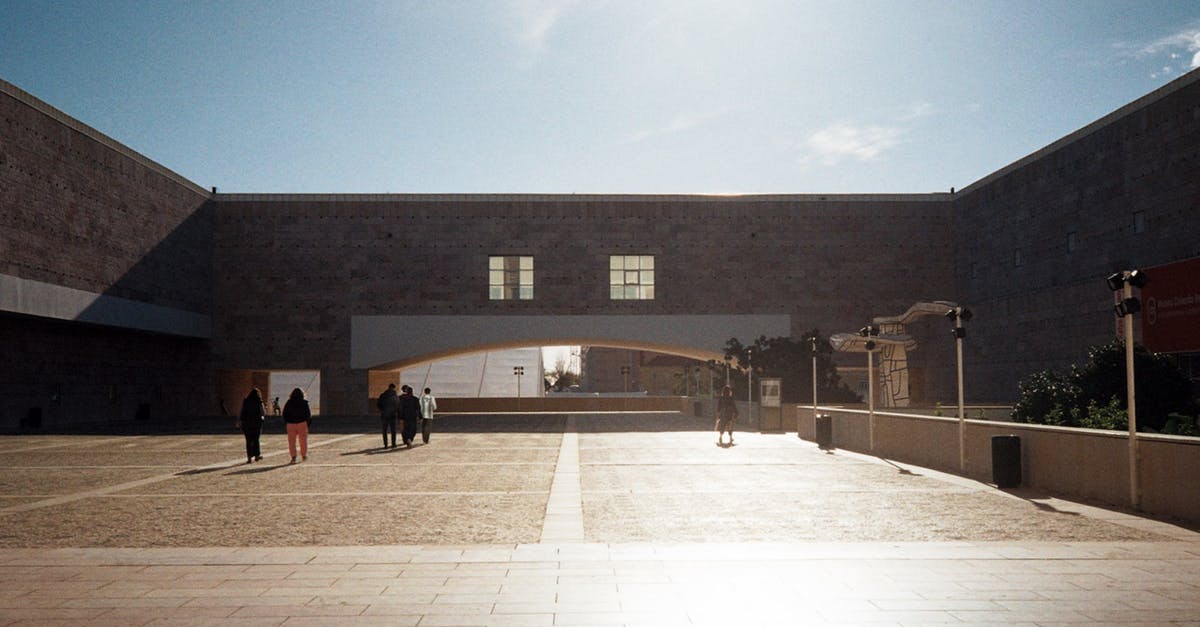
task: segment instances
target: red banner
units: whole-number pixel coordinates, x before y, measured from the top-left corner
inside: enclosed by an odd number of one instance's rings
[[[1188,260],[1144,269],[1149,282],[1141,289],[1143,344],[1149,350],[1155,352],[1200,352],[1200,257]]]

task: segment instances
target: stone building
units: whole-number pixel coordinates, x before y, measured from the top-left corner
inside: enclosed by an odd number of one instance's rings
[[[318,371],[324,413],[367,414],[376,382],[390,372],[441,357],[482,350],[541,345],[585,345],[656,351],[700,360],[719,359],[725,339],[854,330],[876,316],[897,314],[918,300],[953,300],[975,310],[965,345],[966,392],[972,401],[1012,400],[1018,379],[1035,370],[1075,363],[1113,334],[1112,298],[1102,279],[1116,269],[1157,266],[1200,256],[1200,72],[1195,71],[955,193],[842,195],[343,195],[225,194],[203,189],[7,82],[0,87],[0,429],[29,423],[217,414],[275,371]],[[924,398],[952,398],[955,350],[945,319],[911,328],[920,346],[909,358]]]

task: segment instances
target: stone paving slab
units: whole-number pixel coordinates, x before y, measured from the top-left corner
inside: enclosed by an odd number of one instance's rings
[[[459,420],[452,433],[437,433],[429,446],[383,452],[376,433],[314,434],[310,461],[290,466],[279,434],[264,437],[265,461],[245,465],[239,435],[59,436],[0,438],[0,547],[0,624],[35,624],[739,625],[972,623],[977,624],[1200,624],[1200,535],[1173,524],[1021,490],[1006,491],[943,473],[842,451],[824,452],[792,435],[737,432],[735,447],[716,447],[707,420],[663,415],[538,417],[540,426],[558,424],[567,433],[520,433]]]

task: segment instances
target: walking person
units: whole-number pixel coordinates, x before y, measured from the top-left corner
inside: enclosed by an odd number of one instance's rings
[[[382,426],[383,444],[384,449],[389,447],[388,439],[389,429],[391,436],[391,448],[395,448],[396,444],[397,420],[397,415],[399,407],[396,389],[396,384],[391,383],[388,387],[380,396],[377,402],[377,408],[379,409]]]
[[[399,417],[403,422],[403,441],[407,448],[411,448],[415,439],[418,428],[418,421],[421,415],[420,403],[413,393],[413,389],[407,385],[403,385],[401,394],[398,399],[399,405]]]
[[[289,452],[291,456],[291,463],[295,463],[297,459],[297,441],[302,462],[307,460],[307,444],[309,429],[311,422],[311,410],[303,391],[299,388],[295,388],[291,393],[282,410],[282,415],[286,424]]]
[[[437,408],[436,398],[431,393],[431,388],[425,387],[422,395],[419,400],[420,406],[422,437],[424,445],[429,443],[434,416],[434,412]]]
[[[733,392],[731,387],[727,385],[723,388],[717,403],[717,416],[716,429],[718,433],[718,446],[724,445],[723,440],[723,436],[726,431],[729,435],[729,445],[733,445],[733,436],[732,431],[734,423],[738,417],[738,413],[733,396]]]
[[[262,427],[265,420],[265,409],[261,393],[258,388],[253,388],[243,401],[238,420],[236,425],[242,430],[246,441],[247,463],[262,459],[260,441]]]

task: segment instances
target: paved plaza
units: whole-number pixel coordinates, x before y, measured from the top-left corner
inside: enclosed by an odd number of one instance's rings
[[[934,471],[844,451],[823,451],[791,434],[737,433],[734,447],[717,447],[708,420],[665,414],[625,414],[444,416],[428,445],[385,451],[370,422],[329,434],[317,417],[308,462],[290,465],[281,426],[269,422],[261,462],[246,465],[240,433],[37,435],[0,437],[0,624],[112,624],[663,625],[921,624],[1200,623],[1200,535],[1180,526],[1022,490],[1006,491]]]

